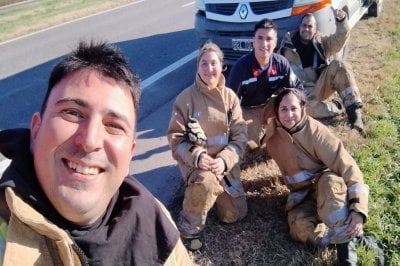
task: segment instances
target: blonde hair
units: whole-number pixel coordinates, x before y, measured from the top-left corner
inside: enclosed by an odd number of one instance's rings
[[[220,47],[211,41],[208,41],[200,48],[199,53],[197,59],[197,66],[198,66],[201,59],[204,54],[211,51],[216,53],[222,65],[223,65],[223,58],[224,56],[222,50],[219,48]]]

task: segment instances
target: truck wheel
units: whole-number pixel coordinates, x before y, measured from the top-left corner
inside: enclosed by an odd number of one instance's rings
[[[383,0],[378,0],[373,3],[372,4],[368,9],[368,14],[369,16],[378,17],[381,13],[383,9]]]

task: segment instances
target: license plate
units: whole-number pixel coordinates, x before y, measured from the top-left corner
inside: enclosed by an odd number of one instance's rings
[[[253,46],[252,45],[252,39],[232,39],[232,47],[234,51],[251,51]]]

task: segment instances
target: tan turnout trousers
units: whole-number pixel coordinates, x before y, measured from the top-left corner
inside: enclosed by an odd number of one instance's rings
[[[204,228],[208,212],[215,204],[217,215],[220,221],[227,223],[233,223],[245,217],[247,213],[247,204],[245,198],[245,194],[240,180],[232,181],[231,186],[235,186],[237,193],[229,194],[223,187],[227,185],[223,180],[218,182],[216,175],[209,171],[201,170],[196,170],[190,174],[184,196],[183,207],[178,225],[183,237],[189,237],[197,234]]]
[[[306,199],[288,211],[288,222],[291,236],[294,240],[302,242],[310,242],[316,245],[326,246],[330,243],[343,243],[349,241],[349,237],[345,233],[347,227],[344,223],[348,215],[347,196],[347,187],[343,178],[338,176],[332,172],[325,172],[319,179],[314,188],[311,189]]]
[[[354,104],[360,107],[362,103],[359,90],[353,75],[350,65],[342,61],[333,60],[322,72],[315,85],[310,87],[305,86],[305,91],[307,98],[307,113],[314,118],[324,118],[336,116],[344,112],[346,108]],[[342,101],[344,106],[340,106]]]

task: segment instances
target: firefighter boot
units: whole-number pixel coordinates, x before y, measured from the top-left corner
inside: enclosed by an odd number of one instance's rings
[[[356,249],[360,244],[367,250],[373,251],[375,254],[375,265],[384,266],[384,254],[383,250],[379,247],[376,239],[372,236],[366,236],[362,235],[364,236],[357,237],[346,243],[336,244],[337,252],[338,259],[339,265],[343,266],[352,265],[357,265],[357,258]]]
[[[371,236],[363,236],[357,238],[357,241],[358,245],[362,244],[365,248],[365,249],[373,251],[375,254],[375,265],[383,266],[384,264],[384,253],[382,249],[379,246],[375,237]]]
[[[352,105],[346,108],[346,112],[348,117],[348,120],[351,126],[351,128],[353,128],[359,131],[359,132],[363,132],[364,128],[363,118],[362,113],[361,106],[359,106],[355,104]]]
[[[338,262],[340,266],[356,266],[357,264],[357,259],[358,261],[356,250],[356,240],[352,240],[346,243],[336,244]]]
[[[195,251],[201,249],[203,245],[201,241],[200,235],[198,234],[190,236],[181,236],[182,241],[184,245],[187,249],[191,251]]]

